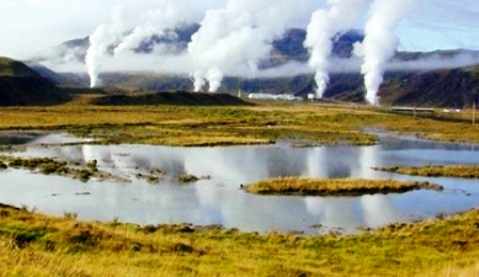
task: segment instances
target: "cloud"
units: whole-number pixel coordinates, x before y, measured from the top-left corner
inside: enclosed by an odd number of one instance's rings
[[[97,26],[108,20],[115,6],[124,6],[126,13],[126,20],[125,25],[132,28],[140,24],[142,16],[145,12],[158,6],[158,0],[144,0],[140,1],[126,0],[111,0],[93,1],[71,0],[67,1],[57,0],[6,0],[0,0],[2,8],[0,12],[0,33],[1,37],[0,56],[8,56],[20,59],[25,59],[67,40],[88,36],[93,33]],[[192,4],[186,7],[190,12],[191,20],[200,21],[205,11],[211,8],[222,6],[224,1],[220,0],[207,1],[199,0],[191,0]]]

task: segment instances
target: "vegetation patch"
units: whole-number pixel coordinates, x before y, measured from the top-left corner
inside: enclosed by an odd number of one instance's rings
[[[402,193],[420,189],[443,190],[442,186],[425,182],[404,182],[392,180],[339,179],[314,179],[294,177],[281,177],[257,182],[246,186],[244,189],[248,192],[263,195],[299,195],[308,196],[312,195],[319,196],[356,196],[372,194]]]
[[[0,163],[8,167],[15,168],[22,168],[48,175],[55,175],[66,176],[78,179],[84,182],[88,182],[93,177],[103,180],[110,179],[119,180],[121,179],[105,172],[99,171],[96,166],[97,164],[96,160],[88,162],[82,167],[81,163],[74,163],[70,164],[64,161],[59,161],[49,158],[28,158],[6,157],[0,157]]]
[[[179,176],[177,180],[181,183],[193,183],[199,181],[201,178],[191,174],[186,174]]]
[[[391,167],[377,168],[373,168],[374,170],[387,172],[408,175],[414,176],[431,177],[449,177],[456,178],[475,179],[479,179],[479,166],[432,166],[428,166],[418,167],[395,166]]]
[[[149,183],[151,184],[155,184],[159,183],[160,179],[166,175],[166,172],[162,171],[158,169],[153,169],[155,170],[151,170],[148,174],[139,173],[136,175],[137,179],[141,179],[145,180]]]

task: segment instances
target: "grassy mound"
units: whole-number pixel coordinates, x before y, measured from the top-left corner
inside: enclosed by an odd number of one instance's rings
[[[149,93],[137,95],[113,95],[101,97],[92,101],[92,104],[97,105],[111,106],[120,105],[124,106],[135,105],[168,105],[191,106],[246,106],[250,104],[234,96],[227,94],[212,94],[200,93],[178,92],[159,92],[157,93]]]
[[[479,179],[479,166],[435,166],[413,167],[409,167],[393,166],[395,167],[378,168],[374,168],[374,170],[387,172],[408,175],[414,176],[431,177],[451,177],[456,178],[475,179]]]
[[[354,196],[372,194],[402,193],[414,190],[422,189],[443,190],[441,186],[424,182],[403,182],[392,180],[368,180],[360,179],[356,180],[348,179],[313,179],[293,177],[281,177],[257,182],[246,186],[245,188],[247,192],[264,195],[272,195],[276,194],[285,195],[302,195],[306,196],[310,195],[325,196]]]

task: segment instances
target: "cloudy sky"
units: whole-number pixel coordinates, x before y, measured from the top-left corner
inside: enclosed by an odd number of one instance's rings
[[[99,24],[108,21],[113,10],[120,5],[124,7],[126,14],[126,24],[134,28],[141,20],[141,15],[150,9],[166,4],[167,0],[0,0],[0,56],[7,56],[19,59],[24,59],[70,39],[89,36]],[[460,48],[479,49],[479,0],[416,0],[415,9],[398,26],[397,33],[401,41],[401,49],[409,51]],[[299,3],[300,11],[297,18],[289,24],[296,26],[306,26],[310,18],[312,12],[316,9],[325,7],[324,0],[293,0]],[[192,3],[188,8],[191,12],[191,19],[200,22],[208,9],[223,7],[228,0],[188,0]],[[359,22],[357,28],[363,28]],[[382,0],[386,1],[401,1],[399,0]],[[363,22],[367,19],[365,14]]]

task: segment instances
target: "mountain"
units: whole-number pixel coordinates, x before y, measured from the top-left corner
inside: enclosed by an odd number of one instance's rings
[[[306,61],[309,55],[307,49],[304,48],[303,43],[306,37],[306,30],[294,28],[286,31],[283,36],[273,42],[273,49],[270,57],[261,63],[259,67],[271,67],[289,61]],[[177,27],[169,32],[170,36],[152,36],[146,39],[133,51],[137,53],[149,53],[153,52],[156,46],[161,44],[173,54],[185,52],[192,37],[200,28],[200,24],[190,24]],[[47,60],[53,60],[59,63],[66,62],[78,62],[83,63],[89,46],[89,37],[84,37],[71,40],[63,43],[53,50],[54,55],[50,54],[34,58],[29,62],[38,63]],[[364,34],[357,30],[353,30],[338,37],[334,40],[333,54],[338,57],[343,58],[347,58],[351,57],[354,43],[364,40]],[[115,46],[111,45],[109,51],[111,52]]]
[[[383,103],[389,105],[425,105],[455,107],[461,107],[469,105],[476,94],[477,82],[479,78],[476,67],[462,68],[458,64],[456,69],[432,70],[425,69],[421,71],[412,72],[400,71],[386,73],[384,84],[381,88],[380,93]],[[299,76],[264,79],[249,79],[226,77],[220,91],[224,93],[236,94],[238,90],[248,93],[257,92],[263,92],[276,94],[285,93],[293,94],[297,96],[304,96],[315,91],[314,77],[308,74]],[[162,91],[189,91],[193,90],[192,83],[187,76],[168,76],[151,73],[126,73],[111,72],[100,75],[104,86],[129,90]],[[308,50],[304,48],[303,43],[306,36],[306,31],[302,29],[289,29],[284,33],[283,37],[273,42],[273,49],[269,58],[261,62],[260,68],[271,68],[291,61],[306,62],[309,57]],[[364,101],[363,77],[358,73],[332,74],[330,84],[325,94],[326,97],[338,100],[360,102]],[[140,53],[151,53],[157,44],[162,44],[173,53],[185,52],[192,36],[200,26],[196,24],[192,24],[179,27],[171,31],[175,35],[162,36],[153,36],[145,40],[134,51]],[[397,52],[393,61],[403,63],[427,64],[430,60],[451,59],[474,59],[479,61],[479,52],[459,49],[457,50],[425,52]],[[40,58],[33,61],[33,68],[40,74],[54,84],[65,86],[88,86],[89,80],[86,74],[55,73],[47,68],[36,65]],[[361,31],[353,30],[334,39],[333,55],[338,58],[346,59],[352,56],[354,44],[364,39],[364,35]],[[58,60],[73,60],[83,62],[89,43],[89,37],[64,42],[58,49]]]
[[[33,105],[37,106],[58,104],[70,100],[70,96],[23,63],[6,58],[0,58],[0,106],[29,106]]]

